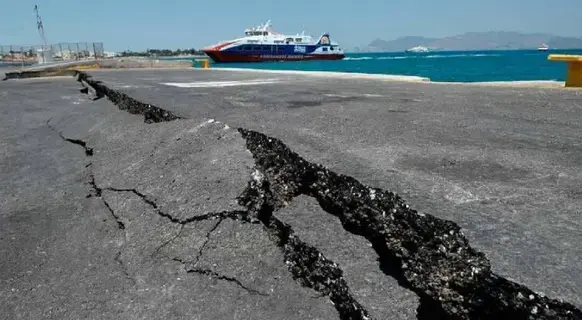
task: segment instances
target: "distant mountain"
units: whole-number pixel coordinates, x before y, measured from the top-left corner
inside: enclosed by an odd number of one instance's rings
[[[471,32],[460,35],[441,38],[430,38],[414,36],[403,37],[389,41],[378,39],[371,42],[367,47],[359,48],[359,51],[403,51],[412,47],[418,46],[422,46],[430,48],[434,50],[500,50],[523,49],[536,49],[543,43],[547,44],[551,49],[567,49],[582,48],[582,38],[556,36],[548,34],[524,34],[516,32]]]

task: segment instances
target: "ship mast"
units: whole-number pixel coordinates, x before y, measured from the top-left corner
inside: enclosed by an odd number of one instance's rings
[[[44,28],[41,17],[40,16],[37,5],[35,5],[34,8],[35,14],[36,12],[37,24],[37,28],[43,42],[43,52],[46,46],[47,48],[47,44]]]

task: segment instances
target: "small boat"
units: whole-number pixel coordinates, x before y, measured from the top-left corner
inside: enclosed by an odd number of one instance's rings
[[[203,49],[204,53],[210,57],[214,62],[245,62],[278,61],[321,60],[342,60],[345,56],[344,52],[338,43],[331,41],[329,34],[325,33],[315,41],[311,36],[304,33],[295,35],[286,35],[271,30],[271,22],[269,21],[263,25],[248,29],[246,28],[244,37],[222,42],[218,44]]]
[[[406,50],[405,51],[405,52],[410,53],[425,53],[430,51],[427,47],[421,46],[415,46],[417,47],[410,48]]]
[[[549,47],[544,43],[543,42],[540,46],[539,48],[538,46],[538,51],[548,51],[549,49]]]

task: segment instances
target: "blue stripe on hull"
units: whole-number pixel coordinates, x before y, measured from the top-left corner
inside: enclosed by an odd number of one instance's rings
[[[247,62],[270,61],[283,61],[314,60],[336,60],[344,58],[344,54],[339,51],[328,49],[328,51],[318,51],[318,53],[314,53],[318,48],[323,47],[331,48],[328,45],[324,46],[318,44],[304,45],[297,45],[253,44],[243,44],[231,48],[220,50],[208,50],[204,52],[216,62]]]
[[[235,53],[241,55],[287,55],[285,56],[294,55],[301,56],[311,54],[318,48],[322,46],[318,45],[282,45],[260,44],[262,45],[254,44],[244,44],[236,47],[230,48],[222,51],[222,52]],[[331,50],[325,53],[331,54],[335,52]]]

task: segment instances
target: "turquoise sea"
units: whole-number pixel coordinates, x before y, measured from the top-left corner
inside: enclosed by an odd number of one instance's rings
[[[542,52],[535,50],[487,51],[444,51],[425,53],[366,53],[348,54],[344,60],[338,61],[267,62],[253,63],[235,63],[215,64],[211,67],[246,68],[277,70],[297,70],[347,72],[378,74],[409,75],[427,77],[434,81],[457,82],[508,81],[541,80],[553,80],[564,81],[566,76],[566,63],[547,61],[548,55],[557,53],[572,54],[582,54],[581,50],[553,50]]]

